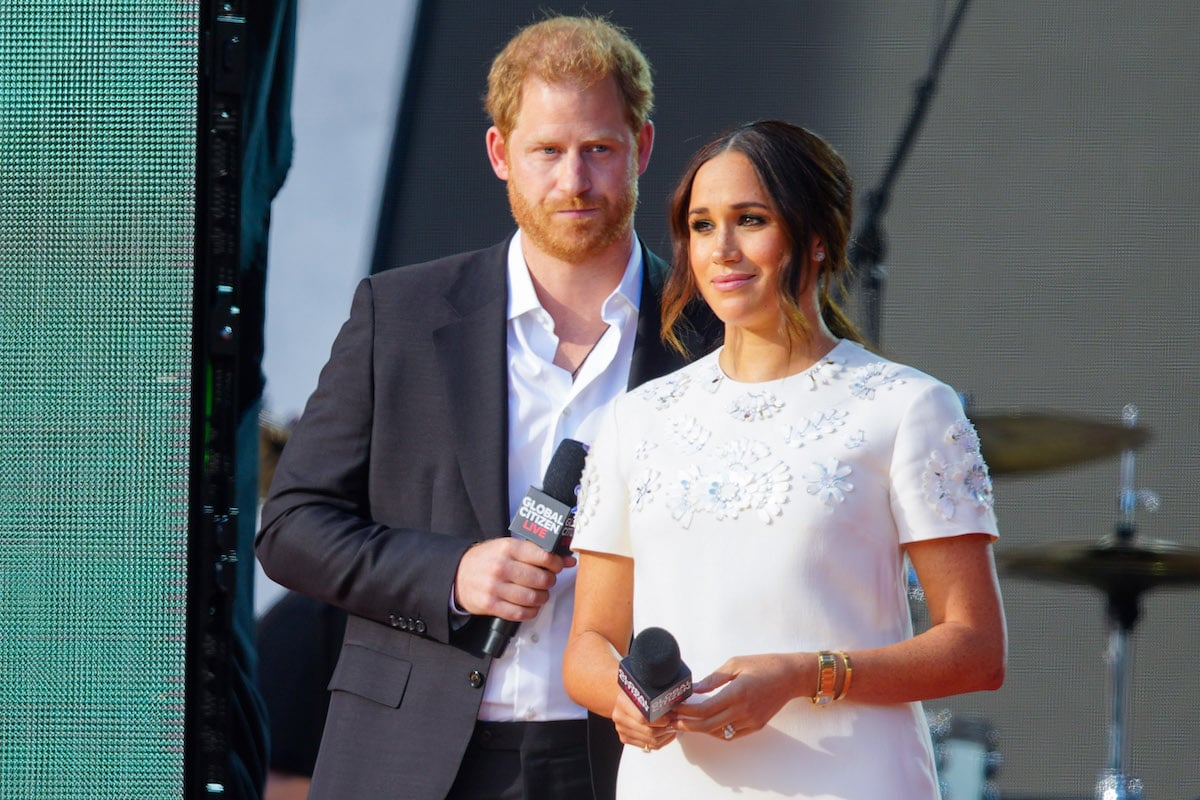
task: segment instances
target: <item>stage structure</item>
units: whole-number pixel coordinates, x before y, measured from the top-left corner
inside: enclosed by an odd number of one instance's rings
[[[90,4],[42,0],[0,16],[0,799],[232,797],[242,771],[230,758],[242,719],[233,671],[233,618],[239,601],[236,478],[240,342],[239,225],[245,22],[240,3],[135,0]]]

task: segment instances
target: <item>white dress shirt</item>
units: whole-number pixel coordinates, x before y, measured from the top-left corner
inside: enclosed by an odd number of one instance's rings
[[[552,317],[539,303],[524,257],[519,230],[511,241],[508,253],[508,299],[507,330],[509,429],[509,513],[510,519],[530,485],[540,488],[545,470],[563,437],[590,443],[599,421],[601,409],[626,390],[636,334],[643,267],[642,250],[636,239],[621,282],[603,303],[600,316],[609,326],[582,364],[575,377],[553,363],[558,344]],[[492,721],[540,721],[584,718],[587,711],[569,700],[561,680],[561,662],[572,619],[575,569],[563,570],[536,620],[523,622],[501,658],[494,660],[485,687],[479,719]]]

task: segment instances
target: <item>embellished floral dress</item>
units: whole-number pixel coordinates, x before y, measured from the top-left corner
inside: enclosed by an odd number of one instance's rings
[[[811,369],[779,380],[747,385],[723,376],[717,352],[621,397],[608,410],[588,457],[580,493],[574,549],[618,554],[634,558],[634,632],[658,625],[673,633],[696,680],[735,655],[865,649],[891,644],[913,636],[902,548],[906,543],[976,532],[997,535],[990,481],[975,434],[954,391],[934,378],[844,340]],[[619,776],[618,798],[796,797],[865,800],[936,800],[939,796],[928,726],[920,704],[874,705],[855,703],[852,690],[847,698],[819,708],[803,697],[786,704],[763,730],[727,741],[707,735],[681,733],[671,745],[649,754],[626,747]]]

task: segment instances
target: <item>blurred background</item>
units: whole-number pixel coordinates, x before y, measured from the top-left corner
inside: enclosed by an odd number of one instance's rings
[[[742,120],[774,116],[805,125],[831,141],[847,159],[857,182],[860,223],[874,198],[883,246],[876,313],[860,285],[850,299],[860,321],[876,326],[883,351],[950,382],[965,397],[992,464],[1002,537],[996,547],[1009,626],[1011,667],[1003,690],[926,704],[942,729],[982,731],[996,762],[992,788],[1006,798],[1091,797],[1110,754],[1111,661],[1105,590],[1114,580],[1087,547],[1117,530],[1121,490],[1138,501],[1124,516],[1148,550],[1156,539],[1198,547],[1198,370],[1195,359],[1200,151],[1194,141],[1200,125],[1200,5],[1162,0],[1024,0],[762,1],[752,4],[643,2],[555,3],[549,11],[608,15],[642,45],[655,70],[657,141],[642,183],[637,228],[651,248],[666,254],[665,201],[691,150],[715,133]],[[368,272],[493,244],[512,229],[503,188],[486,163],[481,99],[489,62],[511,33],[548,10],[541,2],[350,0],[335,5],[301,0],[293,106],[296,157],[273,209],[267,294],[264,425],[282,431],[300,412],[348,309],[354,283]],[[1157,560],[1159,576],[1183,573],[1177,586],[1151,578],[1129,635],[1127,773],[1142,779],[1147,799],[1200,797],[1200,693],[1199,591],[1192,564]],[[267,610],[280,592],[260,575],[256,609]],[[1122,430],[1122,409],[1136,406],[1137,428]]]

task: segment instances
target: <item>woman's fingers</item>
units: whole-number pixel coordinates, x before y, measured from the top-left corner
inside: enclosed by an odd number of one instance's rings
[[[615,704],[611,718],[623,743],[646,750],[653,750],[669,744],[676,736],[674,712],[670,712],[652,721],[648,721],[635,704],[621,693]]]
[[[698,681],[693,681],[693,694],[705,694],[713,691],[728,683],[734,679],[735,673],[727,668],[728,664]]]
[[[764,727],[783,705],[797,696],[795,688],[798,683],[797,657],[790,655],[763,654],[734,657],[695,685],[697,694],[719,691],[698,701],[695,697],[675,708],[678,730],[705,734],[728,740],[757,731]]]

